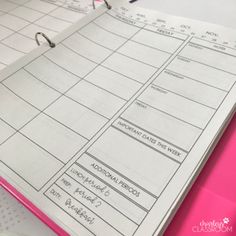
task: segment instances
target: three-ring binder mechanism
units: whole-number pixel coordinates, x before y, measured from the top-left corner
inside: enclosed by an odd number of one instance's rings
[[[37,32],[35,35],[35,39],[38,46],[40,46],[40,41],[39,43],[38,37],[39,35],[44,37],[48,43],[51,48],[53,48],[57,45],[49,39],[47,35],[41,32]]]
[[[38,46],[40,46],[40,42],[38,38],[40,36],[42,36],[48,43],[51,48],[57,47],[56,46],[56,44],[50,40],[48,36],[42,32],[37,32],[35,35],[35,39]],[[113,7],[106,1],[108,0],[103,0],[108,10],[109,8],[109,10]],[[93,9],[96,9],[95,2],[95,0],[92,0]]]

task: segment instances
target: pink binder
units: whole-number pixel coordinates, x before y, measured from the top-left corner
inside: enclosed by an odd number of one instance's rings
[[[178,211],[163,236],[205,236],[209,235],[214,236],[236,236],[236,115],[235,115],[205,166],[200,175],[187,196]]]
[[[25,207],[31,212],[39,219],[45,224],[54,232],[59,236],[68,236],[70,235],[66,232],[58,225],[53,221],[45,214],[31,202],[24,196],[18,191],[9,183],[2,177],[0,175],[0,187],[2,187],[8,192],[15,198]]]

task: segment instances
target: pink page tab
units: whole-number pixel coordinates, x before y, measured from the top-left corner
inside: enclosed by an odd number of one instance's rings
[[[236,235],[236,115],[235,115],[204,168],[200,175],[195,183],[167,229],[164,236],[205,236],[209,235],[214,236],[231,236]]]
[[[59,236],[68,236],[70,235],[66,232],[58,225],[53,221],[38,208],[24,196],[18,191],[2,177],[0,175],[0,187],[2,187],[14,197],[31,212],[44,223],[51,229]]]

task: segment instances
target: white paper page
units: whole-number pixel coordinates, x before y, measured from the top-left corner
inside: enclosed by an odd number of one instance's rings
[[[88,0],[16,0],[0,0],[0,52],[1,50],[0,59],[0,70],[17,60],[37,47],[34,37],[36,32],[43,32],[50,38],[52,38],[78,20],[85,16],[88,12],[92,10],[92,1]],[[100,5],[101,1],[97,1],[96,6]],[[40,37],[40,41],[44,41]]]
[[[56,0],[51,1],[43,0],[26,0],[20,1],[4,0],[0,2],[0,43],[1,51],[0,70],[13,62],[32,50],[37,47],[34,37],[36,32],[41,31],[45,33],[48,37],[52,38],[56,35],[61,32],[64,27],[68,27],[73,23],[85,16],[92,8],[91,1],[87,0],[72,1]],[[21,218],[21,224],[15,224],[15,231],[17,232],[26,233],[23,229],[22,224],[31,226],[35,225],[34,233],[38,231],[37,224],[29,221],[30,217],[25,218]],[[8,203],[6,198],[2,203],[5,208],[11,203],[10,198]],[[12,207],[17,211],[19,211],[19,205],[16,204]],[[100,5],[101,1],[97,1],[96,4],[97,8]],[[23,23],[18,26],[14,25],[19,21]],[[44,236],[48,235],[44,231]],[[39,231],[39,235],[43,232]]]
[[[112,1],[112,11],[102,7],[56,38],[57,46],[53,49],[49,49],[46,44],[17,63],[2,72],[0,90],[0,117],[1,123],[0,168],[4,176],[44,211],[73,235],[133,235],[138,236],[159,234],[179,199],[201,165],[207,159],[206,155],[234,108],[236,89],[235,85],[236,77],[235,63],[236,49],[234,39],[236,32],[217,26],[170,16],[137,8],[122,6]]]

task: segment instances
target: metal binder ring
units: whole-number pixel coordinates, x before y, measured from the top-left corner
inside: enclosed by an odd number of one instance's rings
[[[38,46],[40,46],[40,43],[38,39],[38,35],[40,35],[44,37],[48,43],[51,48],[54,48],[56,46],[55,43],[52,42],[47,36],[46,34],[45,36],[45,34],[41,32],[37,32],[35,35],[35,39]]]
[[[108,0],[103,0],[106,5],[106,6],[109,10],[113,7],[106,1]],[[95,2],[95,0],[92,0],[93,9],[96,9]]]

